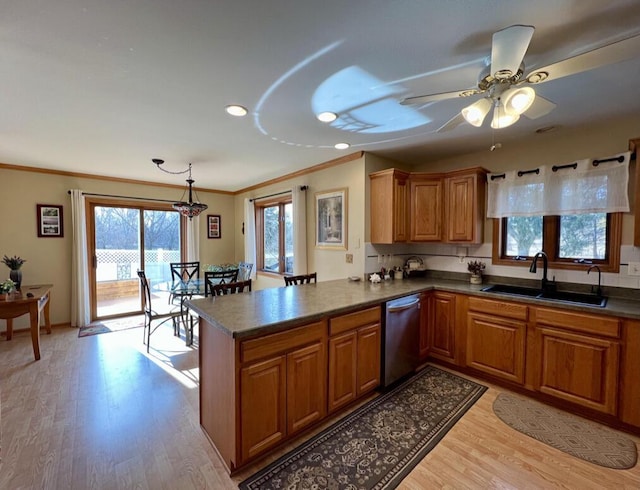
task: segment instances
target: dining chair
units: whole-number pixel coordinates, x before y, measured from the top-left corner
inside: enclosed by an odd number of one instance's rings
[[[317,282],[317,272],[312,272],[314,273],[300,275],[288,276],[284,276],[285,286],[297,285],[302,284],[308,284],[312,282],[315,283]]]
[[[150,285],[144,270],[136,270],[139,277],[142,289],[143,307],[145,317],[143,335],[143,342],[147,347],[147,352],[149,352],[150,344],[150,335],[159,327],[170,320],[173,321],[174,335],[179,335],[179,320],[182,315],[181,307],[171,304],[162,306],[161,309],[154,309],[152,305]],[[153,327],[152,323],[158,320],[162,320]]]
[[[205,297],[211,295],[211,287],[217,284],[222,283],[227,283],[236,282],[238,278],[239,269],[229,269],[231,270],[215,271],[205,271],[204,275],[205,281]]]
[[[183,284],[187,284],[200,278],[200,261],[192,261],[190,262],[171,262],[170,266],[172,282],[172,286]]]
[[[250,279],[251,274],[253,266],[253,264],[251,263],[243,262],[239,262],[238,267],[238,276],[237,280],[240,281],[245,281],[249,279]]]
[[[236,294],[246,292],[251,292],[252,288],[252,281],[253,280],[249,279],[244,281],[239,281],[227,283],[221,283],[212,285],[210,289],[212,296],[219,296],[231,294]]]

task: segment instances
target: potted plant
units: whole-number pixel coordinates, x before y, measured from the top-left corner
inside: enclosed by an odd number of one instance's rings
[[[0,297],[1,299],[5,299],[8,294],[12,292],[15,287],[15,283],[11,279],[7,279],[6,281],[0,283]]]
[[[482,284],[482,274],[486,266],[484,262],[475,260],[473,261],[469,261],[467,265],[468,270],[471,274],[470,281],[471,284]]]
[[[5,254],[2,261],[10,270],[10,278],[15,284],[15,288],[19,290],[20,288],[22,277],[22,273],[20,270],[21,266],[27,261],[17,256],[9,257]]]

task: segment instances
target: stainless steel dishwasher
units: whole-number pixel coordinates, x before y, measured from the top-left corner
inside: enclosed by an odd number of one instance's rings
[[[398,380],[413,372],[419,363],[420,294],[414,294],[390,301],[385,304],[384,341],[383,358],[382,386],[386,387]]]

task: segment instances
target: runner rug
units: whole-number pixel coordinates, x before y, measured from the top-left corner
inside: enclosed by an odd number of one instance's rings
[[[79,328],[79,337],[85,337],[99,334],[106,333],[134,328],[143,327],[144,325],[144,316],[136,316],[98,322]]]
[[[418,374],[350,414],[249,478],[239,485],[240,490],[259,489],[310,489],[314,488],[347,489],[394,489],[401,481],[442,438],[488,388],[432,366],[428,366]]]
[[[493,407],[494,413],[505,423],[516,430],[573,456],[601,466],[617,469],[627,469],[635,466],[637,459],[637,451],[635,443],[623,434],[596,423],[581,418],[527,398],[501,393],[494,402]]]

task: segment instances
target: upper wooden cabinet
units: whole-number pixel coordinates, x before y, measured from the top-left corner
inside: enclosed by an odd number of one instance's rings
[[[370,174],[370,191],[371,243],[387,243],[406,242],[409,238],[408,201],[409,197],[408,180],[409,174],[396,169],[390,169]]]
[[[445,179],[445,221],[446,227],[445,242],[461,242],[473,244],[482,244],[483,236],[486,178],[486,170],[479,168],[448,173]]]
[[[395,169],[391,169],[370,174],[371,184],[371,243],[392,243],[409,241],[418,242],[441,242],[475,244],[482,243],[483,235],[486,177],[487,170],[478,167],[445,173],[426,173],[422,172],[408,173]]]
[[[412,174],[410,181],[410,237],[411,241],[438,241],[442,240],[443,209],[443,180],[441,174],[420,174]]]

